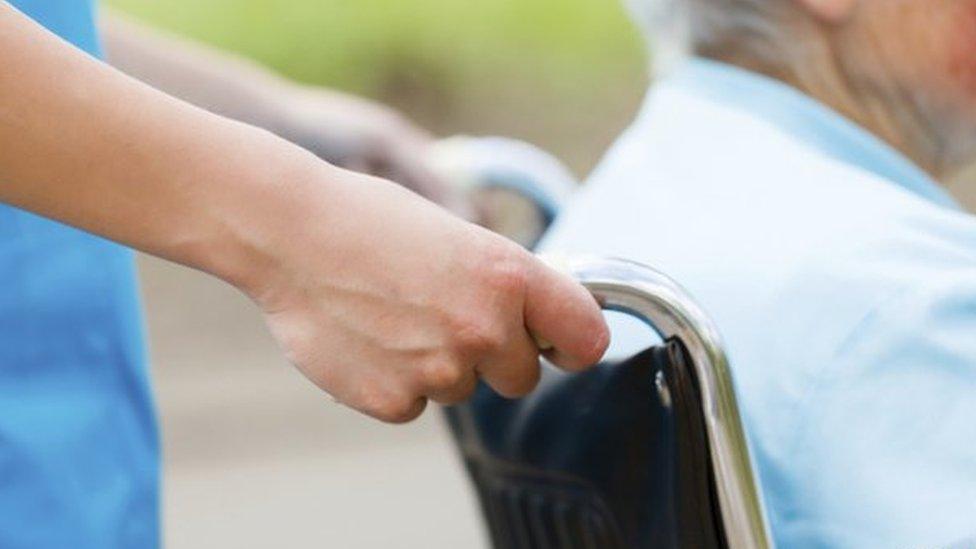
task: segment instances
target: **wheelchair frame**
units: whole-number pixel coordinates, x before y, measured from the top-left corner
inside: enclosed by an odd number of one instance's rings
[[[730,548],[763,549],[773,547],[764,507],[740,414],[728,362],[718,331],[708,316],[678,284],[665,275],[649,267],[627,260],[598,258],[559,258],[549,262],[559,264],[591,291],[604,309],[621,312],[634,316],[652,328],[665,340],[675,338],[685,344],[696,372],[703,404],[709,451],[726,542]]]

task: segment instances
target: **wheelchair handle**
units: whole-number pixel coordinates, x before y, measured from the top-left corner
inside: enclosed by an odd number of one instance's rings
[[[730,548],[766,549],[773,547],[763,503],[740,414],[728,361],[719,333],[710,318],[676,282],[660,272],[638,263],[619,259],[587,258],[558,258],[549,256],[543,259],[569,273],[589,289],[604,309],[622,312],[636,317],[650,326],[664,339],[677,338],[683,343],[690,355],[697,377],[702,398],[710,455],[716,485],[721,518]]]

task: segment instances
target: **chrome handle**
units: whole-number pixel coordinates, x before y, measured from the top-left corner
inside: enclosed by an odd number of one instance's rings
[[[773,547],[763,504],[738,406],[728,361],[718,331],[708,316],[678,284],[662,273],[638,263],[616,259],[543,257],[549,262],[568,272],[590,290],[604,309],[627,313],[645,322],[664,339],[678,338],[687,348],[699,381],[710,451],[724,531],[731,548],[765,549]]]

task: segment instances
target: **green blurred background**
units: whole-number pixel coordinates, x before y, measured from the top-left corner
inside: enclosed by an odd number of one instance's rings
[[[439,133],[505,134],[524,138],[555,151],[579,171],[585,171],[633,113],[645,85],[643,47],[621,4],[611,0],[169,0],[108,0],[108,4],[156,26],[249,56],[296,80],[344,89],[392,104]]]

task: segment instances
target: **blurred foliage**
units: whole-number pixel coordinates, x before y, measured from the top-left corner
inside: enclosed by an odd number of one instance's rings
[[[444,132],[463,130],[519,134],[571,154],[596,144],[582,143],[596,135],[602,146],[629,115],[643,85],[643,59],[640,39],[617,0],[105,0],[109,4],[157,26],[246,55],[300,81],[332,86],[388,101]]]
[[[368,93],[383,85],[382,74],[392,66],[419,66],[433,74],[461,80],[456,84],[477,84],[482,77],[512,70],[514,62],[524,71],[541,70],[551,77],[574,78],[599,66],[596,72],[640,67],[638,40],[619,5],[610,0],[108,0],[110,4],[166,28],[226,48],[239,51],[268,64],[290,76],[307,82],[340,84],[349,89]]]

